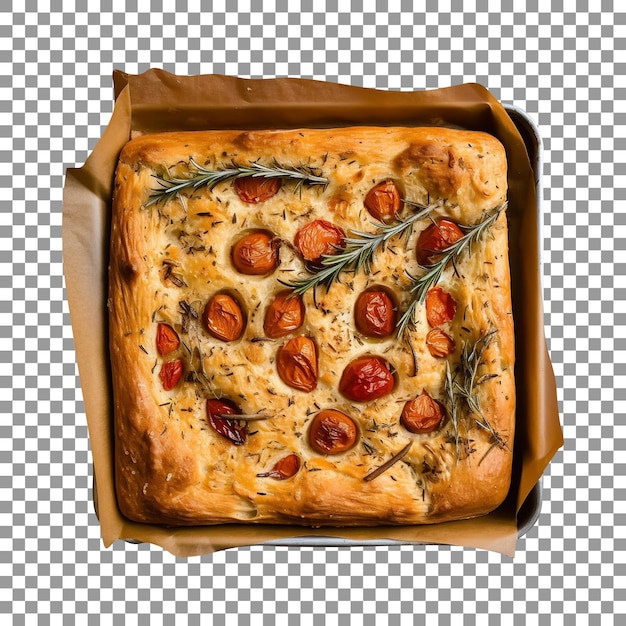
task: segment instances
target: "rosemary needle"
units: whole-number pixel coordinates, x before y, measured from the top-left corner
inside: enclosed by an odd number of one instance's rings
[[[235,420],[242,420],[251,421],[266,420],[273,417],[267,414],[258,413],[256,414],[217,414],[216,417],[224,419]]]
[[[411,447],[413,442],[411,441],[395,455],[390,459],[382,465],[377,468],[368,474],[363,478],[364,481],[369,482],[375,479],[400,460],[406,455]]]
[[[221,182],[243,177],[278,178],[296,181],[294,191],[298,192],[303,185],[311,185],[328,186],[329,180],[322,175],[320,170],[304,165],[285,167],[275,161],[270,165],[264,165],[258,161],[251,161],[246,165],[232,161],[231,166],[214,169],[207,168],[197,163],[194,159],[190,157],[189,164],[189,170],[190,176],[182,178],[171,176],[166,168],[165,176],[155,176],[161,188],[154,189],[148,201],[145,206],[148,207],[159,202],[168,200],[175,197],[183,190],[206,187],[210,190]]]

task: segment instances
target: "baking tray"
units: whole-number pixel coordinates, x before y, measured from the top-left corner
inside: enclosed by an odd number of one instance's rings
[[[504,108],[523,138],[533,170],[536,188],[538,219],[538,234],[539,264],[541,271],[540,280],[543,280],[543,211],[542,182],[543,160],[543,144],[539,130],[533,119],[522,109],[512,104],[503,103]],[[419,542],[409,542],[387,539],[363,540],[352,540],[338,537],[326,536],[303,536],[268,541],[261,544],[268,546],[315,547],[343,547],[424,545]],[[531,491],[519,510],[517,517],[518,538],[523,537],[536,523],[540,515],[543,492],[541,478]],[[93,499],[96,516],[98,516],[97,497],[97,487],[94,473],[93,484]],[[143,543],[135,539],[127,538],[126,543],[136,544]]]

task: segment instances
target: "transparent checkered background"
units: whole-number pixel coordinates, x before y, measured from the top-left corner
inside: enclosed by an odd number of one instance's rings
[[[344,624],[350,614],[354,624],[466,623],[471,624],[624,624],[626,619],[626,494],[625,433],[625,248],[626,152],[626,12],[619,0],[499,0],[400,2],[345,0],[172,2],[28,0],[2,3],[0,10],[0,233],[1,422],[0,427],[0,612],[11,615],[14,624],[49,623],[172,623],[175,616],[190,615],[190,623],[241,624]],[[64,287],[61,247],[62,191],[66,167],[81,166],[109,121],[112,108],[112,71],[117,68],[136,73],[158,66],[178,74],[219,73],[249,77],[300,76],[377,88],[422,89],[475,81],[484,84],[502,101],[520,106],[538,123],[545,142],[544,186],[545,230],[544,294],[546,331],[556,374],[566,443],[545,474],[543,510],[537,523],[520,542],[514,559],[477,550],[448,547],[285,548],[259,547],[231,550],[200,558],[178,559],[153,546],[118,543],[104,550],[92,504],[90,450]]]

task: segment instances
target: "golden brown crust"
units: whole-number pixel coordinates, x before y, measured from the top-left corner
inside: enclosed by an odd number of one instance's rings
[[[214,131],[143,136],[126,144],[116,171],[109,280],[110,338],[115,420],[115,457],[117,497],[122,514],[135,521],[179,525],[249,522],[349,525],[429,523],[482,515],[497,507],[507,495],[511,472],[515,408],[513,323],[511,309],[506,213],[502,211],[490,231],[443,274],[439,284],[458,304],[454,318],[441,326],[455,341],[455,351],[447,359],[430,355],[424,340],[430,328],[423,305],[417,307],[415,329],[409,334],[414,355],[396,335],[380,339],[365,338],[356,329],[352,312],[358,295],[372,286],[384,286],[403,312],[409,302],[410,275],[421,275],[414,249],[418,235],[434,218],[445,217],[464,225],[476,224],[486,212],[506,201],[506,157],[500,142],[484,133],[436,128],[361,128],[279,131]],[[263,326],[267,307],[288,281],[310,275],[293,245],[296,230],[315,219],[330,221],[344,230],[374,231],[375,226],[362,201],[374,184],[393,179],[404,199],[438,205],[429,218],[417,222],[407,245],[394,239],[378,253],[370,274],[346,274],[327,292],[305,293],[305,322],[298,330],[278,339],[265,340]],[[190,158],[207,167],[252,162],[319,168],[330,181],[326,188],[303,188],[293,194],[293,183],[285,182],[274,196],[255,205],[242,202],[230,182],[181,194],[185,197],[144,207],[166,166],[171,175],[183,175]],[[394,367],[396,382],[392,393],[372,402],[350,402],[337,391],[345,365],[364,354],[381,355]],[[483,350],[476,389],[482,416],[492,431],[478,425],[480,418],[460,409],[455,428],[445,386],[447,361],[455,373],[465,344],[468,348],[491,332]],[[311,393],[292,389],[277,374],[276,358],[280,347],[296,335],[312,338],[318,354],[318,383]],[[271,275],[253,276],[237,273],[230,259],[231,247],[244,233],[258,229],[273,233],[281,241],[278,267]],[[308,446],[307,428],[316,413],[324,408],[336,408],[352,418],[358,427],[357,442],[349,451],[323,456]],[[241,338],[227,343],[210,335],[202,323],[202,312],[209,298],[219,292],[234,295],[242,307],[246,325]],[[236,446],[208,424],[206,401],[217,396],[235,401],[245,415],[261,413],[266,419],[247,422],[247,441]],[[429,434],[411,434],[399,423],[403,405],[425,390],[448,409],[440,428]],[[179,347],[163,356],[156,349],[157,324],[169,324],[181,338]],[[182,360],[183,376],[171,391],[165,391],[159,374],[164,361]],[[290,452],[300,456],[300,470],[283,481],[271,476],[271,468]],[[363,478],[411,443],[410,450],[388,470],[369,482]],[[403,217],[416,210],[405,206]],[[420,368],[415,376],[414,357]]]

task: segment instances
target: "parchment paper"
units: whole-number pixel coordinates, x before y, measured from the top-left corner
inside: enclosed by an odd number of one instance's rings
[[[107,129],[82,168],[67,170],[63,206],[63,243],[66,284],[98,493],[94,494],[104,545],[109,546],[119,538],[154,543],[180,557],[290,537],[331,536],[357,541],[389,539],[408,542],[439,543],[486,549],[513,556],[517,539],[517,512],[563,441],[557,403],[555,381],[544,337],[539,255],[538,210],[534,176],[524,142],[502,105],[482,85],[468,84],[437,90],[413,92],[389,92],[301,79],[245,79],[216,75],[181,77],[156,69],[134,76],[117,71],[114,76],[115,107]],[[120,149],[133,135],[178,130],[326,127],[357,125],[442,125],[487,131],[498,137],[506,148],[509,166],[509,203],[510,253],[516,345],[517,422],[514,455],[514,477],[508,499],[497,511],[477,519],[435,525],[344,529],[239,524],[185,528],[169,528],[131,522],[120,514],[115,497],[113,467],[113,443],[107,325],[107,276],[110,214],[113,177]]]

